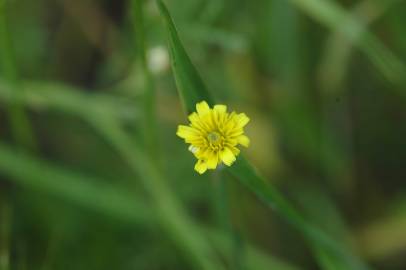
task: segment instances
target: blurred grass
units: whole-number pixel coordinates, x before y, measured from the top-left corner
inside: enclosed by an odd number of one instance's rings
[[[133,19],[134,27],[134,37],[137,42],[136,46],[138,59],[139,59],[141,72],[143,80],[144,81],[142,87],[145,92],[143,96],[143,117],[144,115],[143,124],[143,135],[146,146],[154,157],[158,158],[158,149],[156,112],[155,99],[155,89],[152,76],[148,66],[146,46],[146,39],[145,35],[147,31],[144,13],[144,0],[132,0]]]
[[[334,1],[330,0],[325,1],[319,0],[290,0],[301,9],[309,15],[321,22],[323,25],[341,33],[347,38],[361,49],[371,61],[382,73],[390,82],[398,84],[404,84],[404,75],[406,72],[406,65],[372,34],[368,32],[363,23],[346,11]]]
[[[151,212],[148,205],[135,197],[133,192],[110,184],[101,184],[103,181],[65,170],[36,159],[22,153],[18,153],[14,150],[0,144],[0,167],[2,171],[8,175],[21,186],[43,193],[48,193],[59,197],[92,211],[94,211],[109,218],[117,219],[122,222],[140,226],[157,226],[157,220],[162,219],[167,220],[160,215],[169,213],[173,214],[172,210],[164,213],[155,210]],[[247,256],[247,262],[255,269],[267,269],[271,264],[280,269],[299,269],[275,258],[270,257],[250,247]],[[229,240],[221,232],[214,230],[209,230],[202,228],[199,233],[207,233],[214,242],[221,247],[220,251],[225,252],[224,255],[228,254],[227,250],[229,245]],[[164,196],[158,200],[164,200],[167,204],[168,202]],[[26,170],[19,170],[22,166]],[[171,205],[164,204],[166,208]],[[182,231],[183,233],[188,231],[187,229]],[[176,222],[181,222],[177,218]]]
[[[128,97],[121,97],[104,93],[85,93],[81,88],[65,85],[57,82],[37,81],[21,81],[21,87],[23,90],[21,94],[17,96],[13,95],[13,90],[5,81],[0,81],[0,93],[2,100],[9,102],[11,104],[16,103],[21,103],[32,110],[39,112],[46,111],[68,113],[76,116],[97,115],[102,118],[105,117],[114,118],[116,121],[129,122],[135,121],[139,116],[140,112],[138,108],[133,106],[133,102]]]
[[[286,200],[283,195],[271,186],[265,184],[265,180],[260,176],[244,157],[240,156],[237,160],[234,165],[229,168],[230,173],[244,185],[257,195],[259,199],[286,219],[289,224],[301,232],[310,243],[312,245],[323,251],[324,256],[335,256],[342,260],[344,267],[350,267],[354,269],[368,269],[368,267],[346,250],[348,249],[332,239],[322,231],[304,219]],[[157,0],[160,10],[165,22],[168,31],[169,47],[172,54],[172,65],[177,84],[180,97],[182,100],[186,109],[186,113],[191,113],[197,103],[203,100],[208,101],[212,106],[215,104],[210,97],[196,70],[190,60],[184,49],[182,44],[178,37],[175,26],[169,13],[162,1]],[[330,266],[325,269],[332,269]]]
[[[8,14],[7,10],[8,2],[5,0],[1,0],[0,3],[0,67],[3,75],[7,80],[13,89],[12,94],[18,96],[22,90],[19,87],[19,77],[17,67],[15,61],[14,49],[10,36],[10,30],[8,26]],[[21,147],[25,147],[35,149],[35,139],[28,119],[21,104],[17,102],[9,104],[8,108],[8,112],[11,128],[15,141],[19,143]]]
[[[0,263],[11,269],[149,269],[363,269],[362,260],[375,269],[405,269],[404,202],[406,114],[404,96],[405,52],[404,1],[381,1],[261,0],[257,1],[165,0],[179,29],[180,39],[173,30],[169,44],[183,43],[185,47],[167,52],[165,48],[166,29],[155,1],[80,1],[23,0],[19,1],[2,1],[0,92],[0,222],[6,230],[1,230],[0,252],[8,257]],[[194,103],[202,98],[223,103],[250,116],[251,122],[246,130],[253,144],[244,154],[246,158],[232,168],[235,178],[227,170],[217,175],[197,176],[193,171],[193,161],[185,146],[175,135],[177,124],[185,122],[184,111],[194,111]],[[286,208],[281,212],[268,210],[269,195]],[[254,180],[256,195],[240,184],[237,178]],[[325,234],[340,249],[325,248]],[[38,151],[30,152],[30,141],[34,136]],[[14,129],[11,108],[16,108],[18,117]],[[183,106],[176,93],[176,84],[184,97]],[[264,204],[258,201],[258,195],[266,195]],[[171,75],[169,68],[170,56],[174,61]]]
[[[345,74],[348,68],[347,68],[351,59],[353,45],[347,40],[342,38],[342,33],[338,31],[332,33],[326,42],[325,53],[323,61],[321,61],[319,69],[321,87],[326,91],[338,91],[344,87],[343,83],[345,80]],[[364,25],[369,25],[384,15],[387,10],[400,2],[399,0],[384,1],[367,0],[359,2],[351,11],[354,17],[359,19]]]
[[[171,192],[157,168],[156,159],[155,161],[145,153],[131,143],[131,139],[124,133],[120,129],[114,122],[105,119],[101,120],[95,119],[92,122],[95,127],[106,139],[122,156],[128,163],[130,167],[140,174],[143,185],[153,200],[157,211],[157,215],[162,219],[161,223],[173,238],[173,239],[184,252],[190,255],[192,261],[198,265],[202,269],[224,269],[221,265],[216,263],[210,247],[203,237],[198,233],[178,202]]]
[[[5,270],[10,269],[10,252],[11,240],[10,233],[11,235],[12,217],[12,212],[11,207],[8,201],[9,199],[6,194],[0,193],[1,197],[0,198],[0,269]]]
[[[357,234],[360,240],[362,246],[368,246],[369,248],[365,249],[366,253],[365,255],[372,258],[390,256],[389,254],[396,253],[396,250],[401,250],[405,248],[406,233],[404,229],[406,224],[406,205],[404,201],[397,202],[395,199],[395,203],[382,219],[373,223],[369,224],[364,227],[359,229]]]

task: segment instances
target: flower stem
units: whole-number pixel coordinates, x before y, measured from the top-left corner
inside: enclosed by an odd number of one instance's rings
[[[140,175],[140,179],[145,188],[152,200],[157,212],[156,213],[164,229],[171,235],[175,242],[181,250],[190,256],[191,261],[197,265],[200,269],[207,270],[224,269],[222,264],[218,262],[210,244],[206,240],[198,231],[195,223],[191,221],[180,203],[170,190],[157,166],[151,157],[144,153],[140,147],[123,131],[121,127],[111,120],[94,118],[93,120],[89,119],[96,129],[126,161],[130,167],[136,173]]]
[[[134,34],[136,45],[137,60],[139,60],[139,66],[144,88],[143,103],[143,111],[142,126],[144,143],[146,144],[146,148],[154,158],[158,157],[158,145],[156,116],[155,95],[155,87],[152,76],[148,66],[147,57],[146,34],[144,10],[144,0],[132,0],[131,3],[132,17]]]
[[[12,44],[9,32],[5,0],[0,0],[0,66],[2,74],[10,88],[12,89],[12,94],[16,97],[14,102],[7,107],[13,138],[20,147],[25,147],[32,150],[36,149],[33,133],[28,118],[20,101],[19,96],[21,91],[19,83],[19,78]]]
[[[0,200],[0,270],[8,270],[10,265],[10,252],[9,250],[10,240],[11,216],[11,211],[9,203],[9,197],[5,195],[3,191],[0,194],[1,195]]]

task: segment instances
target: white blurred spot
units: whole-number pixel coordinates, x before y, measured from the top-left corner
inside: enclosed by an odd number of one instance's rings
[[[151,71],[152,72],[156,74],[167,70],[169,67],[170,62],[169,61],[169,57],[167,49],[163,46],[160,45],[152,48],[148,51],[147,56],[148,66]]]
[[[192,145],[190,145],[188,149],[188,150],[194,154],[198,152],[197,151],[199,150],[199,148]]]

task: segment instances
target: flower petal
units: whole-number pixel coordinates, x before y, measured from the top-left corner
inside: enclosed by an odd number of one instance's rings
[[[244,127],[250,120],[246,115],[245,113],[242,113],[238,114],[235,118],[237,121],[237,126],[240,127]]]
[[[194,154],[196,154],[199,150],[199,148],[193,145],[190,145],[188,149],[188,150]]]
[[[244,145],[242,146],[248,147],[250,143],[250,141],[248,137],[244,135],[240,135],[237,139],[239,144]]]
[[[208,169],[215,169],[217,167],[218,161],[218,154],[215,152],[211,151],[208,155],[207,164]]]
[[[229,147],[233,154],[235,156],[239,155],[240,151],[237,147],[232,146],[230,147]]]
[[[213,109],[219,113],[226,113],[227,107],[226,105],[218,104],[220,105],[215,105]]]
[[[180,137],[186,139],[191,139],[195,137],[197,138],[199,135],[199,131],[194,128],[193,128],[189,126],[179,125],[176,134]]]
[[[223,163],[228,166],[232,165],[241,151],[235,146],[240,145],[247,147],[250,143],[250,139],[244,133],[244,126],[251,120],[243,113],[238,114],[234,112],[227,113],[227,106],[222,104],[218,104],[211,108],[206,101],[202,101],[196,104],[196,112],[191,113],[188,118],[190,122],[190,126],[178,125],[177,135],[185,140],[185,142],[191,144],[189,149],[197,159],[195,170],[202,175],[206,170],[217,168],[219,164]],[[212,133],[218,133],[218,140],[209,140]]]
[[[231,150],[227,147],[220,152],[220,157],[224,164],[227,164],[225,165],[230,166],[236,159],[236,158]]]
[[[188,118],[191,123],[193,124],[193,122],[198,121],[199,121],[199,118],[197,113],[196,112],[192,112],[194,113],[189,114]]]
[[[189,120],[191,124],[189,125],[192,127],[198,130],[200,131],[198,132],[203,132],[207,129],[206,125],[207,126],[202,118],[195,112],[192,112],[188,117]]]
[[[202,116],[210,112],[210,108],[206,101],[202,101],[196,104],[196,109],[200,117],[201,116]]]
[[[226,111],[227,107],[225,105],[221,105],[221,104],[219,105],[215,105],[212,111],[212,115],[214,122],[215,126],[216,124],[216,129],[220,130],[220,129],[224,128],[222,127],[224,122],[227,117],[227,113]]]
[[[195,165],[194,169],[200,174],[203,174],[207,169],[207,165],[205,161],[199,159]]]

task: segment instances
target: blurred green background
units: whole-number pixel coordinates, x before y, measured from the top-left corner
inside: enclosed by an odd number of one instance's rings
[[[232,177],[221,172],[209,172],[200,177],[193,169],[195,160],[183,142],[175,135],[177,125],[187,123],[172,74],[165,27],[155,1],[127,0],[0,0],[0,269],[149,269],[202,269],[215,269],[205,261],[214,261],[219,269],[348,269],[316,247],[309,247],[302,236],[275,212],[267,208],[248,190]],[[281,191],[302,215],[356,255],[372,269],[406,269],[406,0],[166,0],[167,4],[187,52],[216,100],[234,110],[247,113],[251,120],[245,131],[251,140],[251,146],[243,152],[267,180]],[[210,247],[210,256],[192,252]],[[146,130],[156,130],[151,136]]]

